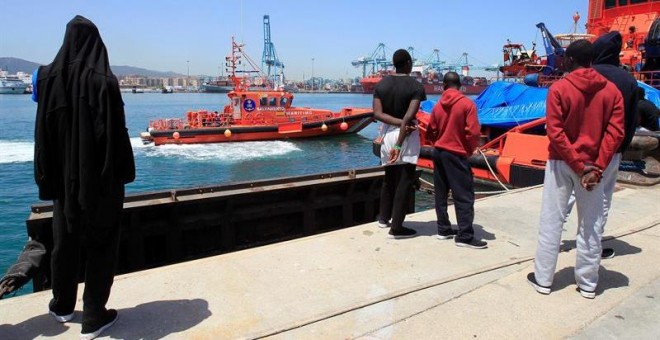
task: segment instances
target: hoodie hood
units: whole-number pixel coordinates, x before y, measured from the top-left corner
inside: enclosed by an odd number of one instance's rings
[[[585,93],[591,94],[601,90],[606,86],[607,82],[606,78],[605,78],[592,68],[581,68],[572,72],[564,78],[569,82],[576,88],[582,92]]]
[[[622,37],[620,33],[616,31],[605,34],[601,36],[593,43],[594,55],[593,64],[607,64],[616,66],[620,65],[619,55],[622,48]]]
[[[443,92],[440,101],[441,106],[449,106],[454,104],[461,99],[465,97],[463,93],[461,91],[451,88],[450,88],[444,91]]]

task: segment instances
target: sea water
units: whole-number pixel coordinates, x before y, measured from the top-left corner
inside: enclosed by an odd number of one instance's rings
[[[371,124],[357,134],[294,140],[187,145],[143,145],[138,134],[145,130],[150,120],[161,118],[184,118],[186,111],[203,109],[220,111],[227,102],[227,95],[199,93],[174,93],[170,94],[152,93],[124,93],[126,121],[135,157],[136,167],[136,180],[126,186],[126,192],[132,193],[167,189],[229,184],[237,182],[338,171],[375,166],[379,165],[379,159],[372,154],[371,142],[378,132],[378,124]],[[33,178],[34,126],[36,103],[32,102],[29,95],[0,95],[0,277],[12,265],[27,240],[26,221],[30,213],[30,206],[39,202],[37,188]],[[329,109],[337,111],[344,107],[371,107],[373,96],[362,94],[296,94],[293,104],[297,106]],[[417,196],[417,210],[432,208],[432,196],[420,192]],[[429,96],[433,100],[437,100],[438,96]],[[22,291],[32,291],[29,286]]]

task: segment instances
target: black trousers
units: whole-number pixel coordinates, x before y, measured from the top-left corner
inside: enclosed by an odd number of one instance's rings
[[[473,227],[474,213],[474,190],[473,177],[470,164],[465,157],[461,157],[446,151],[435,148],[433,153],[434,173],[435,202],[438,230],[439,234],[448,233],[451,228],[451,223],[447,212],[448,206],[448,193],[451,188],[458,225],[458,232],[455,240],[462,242],[469,242],[473,239],[474,233]]]
[[[410,195],[414,194],[414,185],[416,165],[408,163],[400,163],[402,164],[389,165],[385,166],[385,176],[381,190],[380,205],[379,222],[386,223],[391,219],[391,229],[400,229],[405,218],[408,206]]]
[[[53,297],[49,305],[50,310],[60,315],[66,315],[72,313],[75,307],[81,262],[84,268],[85,289],[83,295],[83,324],[92,323],[99,318],[104,317],[106,311],[105,306],[109,298],[111,287],[113,283],[118,249],[121,215],[124,196],[124,188],[122,184],[112,195],[101,197],[96,207],[83,212],[76,220],[67,219],[63,212],[64,204],[63,200],[54,200],[53,215],[53,238],[54,244],[51,256],[51,276]]]

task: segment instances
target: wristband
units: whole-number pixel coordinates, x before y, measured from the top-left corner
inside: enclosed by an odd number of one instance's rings
[[[395,150],[399,150],[399,151],[401,150],[401,146],[397,145],[393,145],[395,146],[391,147]]]

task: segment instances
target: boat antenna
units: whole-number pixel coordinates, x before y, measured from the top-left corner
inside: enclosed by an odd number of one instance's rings
[[[243,0],[241,0],[240,3],[240,39],[242,45],[244,42],[243,21]]]
[[[243,56],[242,49],[244,46],[244,2],[245,1],[241,0],[240,5],[240,28],[241,32],[240,43],[239,52],[241,52],[241,56]],[[248,80],[245,76],[246,72],[246,67],[245,63],[242,63],[242,68],[241,68],[243,80],[243,83]]]

